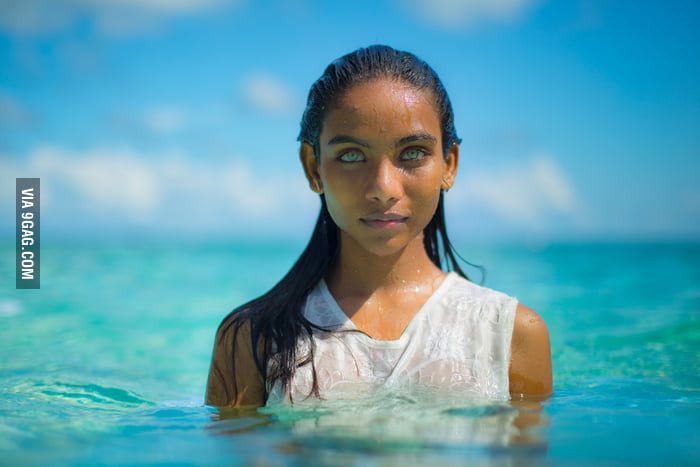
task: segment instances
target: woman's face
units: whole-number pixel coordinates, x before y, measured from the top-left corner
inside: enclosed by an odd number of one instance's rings
[[[319,140],[319,161],[315,161],[312,148],[306,143],[302,148],[302,160],[313,190],[324,193],[330,215],[341,230],[341,236],[347,236],[366,251],[378,255],[388,255],[398,251],[413,241],[422,241],[422,232],[435,213],[441,190],[450,188],[457,169],[458,146],[451,148],[447,159],[443,156],[440,121],[431,94],[390,79],[379,79],[356,85],[348,91],[338,105],[328,111],[324,119]]]

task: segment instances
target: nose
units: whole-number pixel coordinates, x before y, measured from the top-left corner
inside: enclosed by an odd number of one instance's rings
[[[367,198],[373,200],[383,203],[393,202],[399,199],[403,193],[403,187],[400,175],[400,169],[395,166],[390,159],[382,159],[376,166],[374,170],[369,176],[366,193]]]

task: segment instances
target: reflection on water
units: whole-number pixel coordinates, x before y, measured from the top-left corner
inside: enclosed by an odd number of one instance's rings
[[[220,408],[211,414],[213,422],[207,426],[207,430],[213,434],[228,434],[244,432],[271,423],[271,417],[261,413],[256,408]]]
[[[548,424],[548,419],[539,402],[499,402],[462,400],[442,394],[414,393],[408,394],[380,394],[368,398],[328,401],[308,400],[293,406],[268,407],[260,409],[221,409],[213,415],[214,421],[208,428],[211,433],[223,435],[259,432],[285,433],[277,447],[278,454],[289,454],[305,463],[343,465],[367,461],[374,456],[381,455],[381,459],[404,464],[419,455],[422,462],[460,463],[466,459],[489,465],[527,465],[531,462],[542,462],[547,454],[548,446],[543,428]]]

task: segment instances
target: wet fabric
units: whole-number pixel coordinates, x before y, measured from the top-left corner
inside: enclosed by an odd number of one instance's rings
[[[387,341],[374,339],[358,330],[339,306],[322,280],[308,296],[304,311],[306,318],[313,323],[332,332],[315,332],[311,338],[301,339],[298,345],[298,356],[306,356],[313,340],[314,362],[321,399],[327,400],[355,398],[364,398],[376,391],[408,391],[417,388],[431,388],[461,393],[480,399],[509,400],[508,372],[510,357],[510,347],[517,300],[507,295],[472,283],[454,273],[450,272],[409,323],[399,339]],[[290,391],[283,389],[279,383],[270,390],[267,406],[290,402],[290,392],[293,403],[313,402],[316,397],[308,397],[312,391],[312,366],[308,364],[298,368],[291,382]]]

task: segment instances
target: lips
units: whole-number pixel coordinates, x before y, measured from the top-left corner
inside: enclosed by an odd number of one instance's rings
[[[396,228],[402,225],[407,221],[408,217],[395,213],[376,213],[360,219],[359,220],[370,227],[381,230],[386,230]]]

